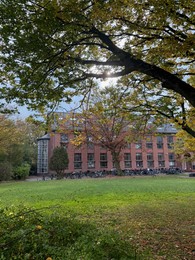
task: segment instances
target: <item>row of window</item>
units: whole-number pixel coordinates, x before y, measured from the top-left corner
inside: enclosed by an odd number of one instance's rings
[[[81,169],[82,167],[82,154],[80,153],[75,153],[74,156],[74,168],[77,169]],[[95,168],[95,158],[94,153],[88,153],[87,156],[87,162],[88,168]],[[107,153],[100,153],[100,167],[103,168],[107,168],[108,164],[107,157]],[[129,153],[125,153],[124,156],[124,164],[125,168],[132,168],[131,154]],[[136,153],[136,167],[138,168],[142,168],[143,166],[143,164],[142,153]],[[152,153],[148,153],[147,156],[147,167],[149,168],[153,168],[154,166],[154,162],[153,155]],[[158,167],[165,167],[165,163],[164,154],[162,153],[158,153]],[[175,157],[173,153],[169,153],[171,154],[168,154],[169,162],[169,166],[175,166]],[[115,167],[113,162],[113,168]]]
[[[94,150],[94,146],[96,146],[92,143],[88,143],[87,146],[88,149],[90,150]],[[153,143],[146,143],[146,147],[147,149],[151,149],[152,151],[153,147]],[[164,146],[163,143],[158,143],[156,144],[157,148],[158,149],[163,149]],[[135,146],[136,149],[139,150],[137,149],[142,149],[142,144],[140,143],[136,143]],[[168,149],[173,149],[173,145],[172,143],[170,144],[168,143],[167,145]],[[66,146],[64,147],[68,148],[67,143],[61,143],[61,145]],[[131,145],[129,144],[124,148],[130,149],[131,147]],[[103,149],[107,149],[106,148],[102,146],[101,148]]]
[[[163,136],[157,136],[156,139],[156,144],[158,149],[163,149]],[[146,148],[150,149],[154,149],[153,148],[152,136],[148,136],[147,138],[146,136]],[[167,136],[167,145],[168,149],[172,149],[173,148],[173,144],[174,140],[172,134],[171,136]],[[67,143],[69,141],[68,136],[68,134],[61,134],[61,142],[63,143]],[[139,142],[135,143],[135,148],[138,149],[142,149],[142,142]],[[88,143],[88,148],[94,149],[94,144],[92,143],[90,138],[88,138],[89,142]],[[126,147],[126,148],[130,148],[131,146],[131,144],[127,144]],[[104,148],[103,146],[102,148]]]
[[[67,142],[68,140],[68,134],[63,134],[65,133],[61,134],[61,141],[64,142],[62,141]],[[173,143],[173,135],[170,135],[166,136],[167,140],[168,143]],[[161,135],[157,136],[156,137],[157,143],[159,143],[163,142],[163,136]],[[146,136],[146,142],[152,142],[152,136]],[[88,141],[92,141],[92,138],[88,137]]]
[[[74,161],[82,161],[82,154],[80,153],[75,153],[74,156]],[[107,161],[107,153],[100,153],[100,161]],[[124,153],[124,161],[131,161],[131,153]],[[94,153],[88,153],[87,156],[87,160],[90,161],[94,161]],[[154,160],[153,157],[153,153],[148,153],[147,156],[147,160],[150,161]],[[175,156],[174,153],[170,153],[168,154],[169,160],[175,160]],[[163,159],[164,161],[164,154],[162,153],[158,153],[158,160],[162,161]],[[142,160],[142,153],[136,153],[136,160]]]

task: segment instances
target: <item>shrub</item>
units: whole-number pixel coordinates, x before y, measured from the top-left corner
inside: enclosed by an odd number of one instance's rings
[[[68,155],[66,149],[63,147],[58,147],[54,148],[52,157],[51,157],[49,165],[50,169],[56,171],[57,175],[57,179],[60,179],[64,177],[64,171],[68,166],[69,161],[68,159]]]
[[[26,179],[27,176],[29,176],[30,169],[30,165],[26,163],[25,163],[21,165],[16,167],[16,168],[13,169],[13,173],[12,178],[16,180],[22,180]]]
[[[131,245],[123,240],[121,240],[118,234],[110,231],[98,228],[94,225],[87,223],[80,222],[73,217],[70,213],[66,216],[57,212],[55,207],[55,214],[46,214],[38,210],[20,207],[20,210],[14,208],[2,209],[0,213],[0,221],[1,225],[0,232],[0,249],[1,247],[0,259],[16,259],[20,260],[27,259],[37,259],[42,260],[48,259],[57,260],[66,259],[73,260],[82,259],[86,260],[113,259],[121,259],[125,260],[138,259],[135,255],[135,251]]]
[[[11,179],[12,173],[12,167],[10,163],[8,162],[0,162],[0,181],[7,181]]]

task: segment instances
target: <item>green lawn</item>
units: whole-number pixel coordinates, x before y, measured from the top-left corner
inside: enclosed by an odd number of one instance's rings
[[[119,240],[124,242],[126,246],[130,245],[135,249],[137,257],[131,259],[145,259],[155,260],[160,259],[189,259],[195,259],[195,178],[175,177],[163,176],[165,177],[126,177],[95,179],[48,181],[38,181],[30,182],[4,183],[0,184],[0,208],[12,207],[23,208],[24,206],[28,208],[42,209],[43,214],[51,215],[52,212],[56,214],[68,216],[76,221],[94,226],[97,230],[113,232],[117,235]],[[77,258],[72,254],[72,259],[92,260],[97,258],[88,255]],[[124,256],[101,258],[100,256],[99,260],[106,259],[130,259]],[[56,257],[51,259],[61,259]]]

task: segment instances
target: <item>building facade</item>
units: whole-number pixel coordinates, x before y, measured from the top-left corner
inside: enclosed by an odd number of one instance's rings
[[[59,133],[54,131],[50,134],[48,134],[38,139],[38,174],[50,174],[51,172],[48,165],[54,148],[56,147],[63,146],[67,151],[69,159],[69,165],[65,172],[69,173],[73,172],[100,171],[106,170],[107,171],[113,170],[115,167],[110,151],[100,145],[94,144],[90,141],[80,146],[79,148],[74,146],[71,142],[73,135],[64,133]],[[170,124],[168,124],[158,128],[155,134],[147,134],[142,140],[126,144],[120,154],[120,165],[122,170],[129,169],[152,169],[179,168],[184,170],[188,170],[186,164],[182,163],[173,151],[173,145],[176,139],[175,135],[177,130]],[[195,167],[195,165],[187,166],[190,167]]]

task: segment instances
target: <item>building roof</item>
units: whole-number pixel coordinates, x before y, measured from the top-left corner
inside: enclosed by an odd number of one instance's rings
[[[171,124],[163,124],[163,125],[158,127],[157,130],[158,133],[167,133],[168,135],[168,133],[172,134],[176,134],[177,133],[177,129]]]
[[[50,134],[48,133],[43,136],[37,139],[37,141],[44,140],[50,140]]]

